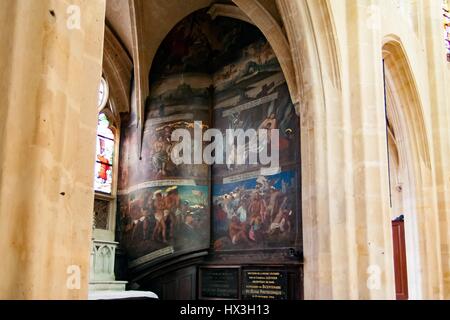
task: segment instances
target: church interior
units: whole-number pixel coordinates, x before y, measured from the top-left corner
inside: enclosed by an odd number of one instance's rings
[[[0,299],[27,300],[94,300],[100,297],[142,297],[170,300],[450,300],[450,0],[162,0],[0,0],[0,79],[0,250],[3,254],[0,276]],[[250,132],[238,147],[223,137],[232,132]],[[276,166],[267,167],[277,149]],[[258,164],[251,159],[266,159]]]

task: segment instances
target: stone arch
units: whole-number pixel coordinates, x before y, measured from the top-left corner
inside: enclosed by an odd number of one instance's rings
[[[428,133],[426,129],[424,118],[424,114],[420,96],[417,90],[416,81],[412,73],[409,61],[407,57],[401,41],[397,36],[388,36],[384,42],[383,47],[383,55],[389,75],[387,78],[390,80],[394,80],[398,83],[391,89],[395,89],[402,104],[411,126],[414,126],[414,141],[417,152],[426,167],[430,169],[430,156],[428,138]],[[401,82],[402,86],[399,87]]]
[[[332,153],[325,147],[329,140],[333,139],[330,127],[335,126],[330,117],[330,111],[342,112],[342,103],[340,62],[340,56],[336,46],[336,35],[333,19],[327,1],[320,0],[316,1],[300,0],[301,1],[277,0],[277,4],[284,23],[285,29],[292,51],[294,69],[300,97],[300,104],[302,171],[302,211],[304,266],[304,287],[305,299],[321,299],[332,298],[337,295],[334,290],[333,265],[338,265],[333,259],[333,252],[331,234],[332,229],[330,216],[333,199],[329,191],[331,169],[328,164],[333,162]],[[335,144],[336,148],[343,148],[343,145]]]
[[[332,274],[331,267],[332,263],[330,239],[324,236],[329,234],[331,228],[330,221],[330,208],[332,200],[329,193],[322,190],[329,190],[330,163],[332,155],[323,147],[331,137],[329,127],[334,126],[327,118],[327,109],[341,110],[342,102],[340,60],[340,56],[336,46],[336,33],[330,9],[326,0],[296,0],[276,0],[277,7],[284,25],[282,31],[288,42],[282,41],[284,50],[288,44],[292,63],[289,68],[294,72],[295,91],[290,94],[298,98],[298,107],[301,125],[302,176],[302,216],[305,269],[304,274],[304,290],[306,299],[331,298],[333,294]],[[139,80],[136,85],[136,98],[141,135],[143,128],[143,111],[145,98],[148,94],[148,74],[151,67],[151,62],[161,42],[174,25],[185,16],[208,5],[205,0],[189,1],[175,9],[170,22],[171,26],[167,26],[167,21],[159,28],[152,29],[152,37],[157,38],[156,42],[146,46],[144,51],[143,43],[145,31],[144,20],[157,23],[158,19],[145,18],[144,1],[136,0],[132,2],[132,13],[135,71],[135,77]],[[251,3],[258,8],[262,9],[255,4],[256,0],[248,1],[236,1],[236,3],[247,3],[248,7],[241,8],[247,16],[253,16],[254,12],[245,12],[251,8]],[[168,19],[160,8],[157,13]],[[270,30],[270,26],[266,25],[264,30]],[[167,1],[163,6],[169,6]],[[184,12],[180,14],[181,7]],[[158,30],[158,34],[153,34]]]
[[[146,54],[143,53],[144,47],[145,21],[152,20],[150,17],[144,17],[145,1],[140,0],[136,0],[131,3],[132,22],[133,44],[135,48],[133,56],[135,63],[135,78],[140,80],[136,82],[136,92],[138,115],[139,134],[141,137],[143,128],[145,103],[146,97],[149,96],[149,84],[146,75],[150,72],[153,60],[161,42],[174,26],[185,17],[195,11],[206,7],[211,4],[211,0],[203,0],[189,1],[189,3],[179,3],[179,7],[165,20],[163,25],[158,25],[158,28],[152,29],[152,36],[156,40],[145,46]],[[233,0],[237,7],[243,14],[237,13],[235,9],[230,15],[231,17],[242,20],[246,22],[251,22],[260,29],[267,39],[278,58],[287,82],[290,94],[294,105],[298,106],[301,100],[301,90],[299,87],[298,78],[295,74],[297,69],[292,56],[295,52],[290,46],[290,44],[281,27],[270,13],[256,0]],[[169,9],[169,1],[161,5],[165,5],[164,10],[158,10],[159,14],[163,11]],[[166,11],[163,15],[167,15]]]
[[[103,73],[108,83],[112,109],[116,117],[121,113],[130,111],[131,81],[133,66],[132,62],[127,53],[108,26],[106,24],[105,29],[104,47],[103,62]]]
[[[433,184],[431,163],[429,147],[429,133],[425,125],[423,107],[414,76],[405,50],[399,37],[391,35],[385,37],[382,48],[385,65],[386,84],[387,118],[395,134],[396,145],[399,155],[400,169],[403,181],[402,196],[405,211],[405,230],[408,272],[408,285],[410,289],[410,298],[418,299],[431,294],[429,286],[439,282],[438,276],[429,270],[430,266],[439,265],[436,249],[429,246],[427,239],[439,236],[438,227],[433,221],[432,213],[435,212],[435,200],[433,196]]]
[[[106,81],[108,86],[108,100],[104,108],[98,112],[105,114],[110,122],[110,125],[113,130],[115,139],[114,148],[114,154],[112,174],[113,175],[112,190],[114,190],[113,195],[115,196],[117,190],[119,173],[119,148],[121,141],[121,114],[126,113],[130,113],[132,100],[131,92],[133,69],[133,62],[125,48],[118,37],[110,27],[107,20],[105,26],[103,54],[102,75]],[[115,230],[116,226],[116,220],[114,215],[109,215],[109,230]],[[115,212],[117,206],[116,201],[111,201],[111,211]]]
[[[233,7],[229,14],[224,10],[223,14],[230,17],[241,20],[245,22],[254,24],[264,35],[267,39],[275,53],[279,61],[286,79],[293,103],[295,104],[299,103],[299,89],[295,77],[295,70],[292,57],[292,52],[288,41],[281,27],[270,13],[256,0],[233,0],[237,7]],[[173,19],[168,26],[168,31],[163,33],[164,35],[163,39],[167,34],[180,20]],[[153,61],[154,56],[153,54],[147,71],[149,72]],[[193,12],[191,7],[191,10],[185,12],[185,16],[186,16]],[[201,8],[203,3],[199,3],[199,5],[195,7]]]
[[[293,63],[292,54],[289,43],[281,28],[270,13],[256,0],[232,0],[249,18],[252,23],[259,28],[270,44],[277,57],[283,71],[288,87],[290,91],[292,100],[294,104],[298,104],[300,99],[299,94],[298,84],[295,79],[295,69]]]

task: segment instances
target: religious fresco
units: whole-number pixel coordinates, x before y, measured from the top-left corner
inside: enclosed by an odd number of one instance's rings
[[[197,76],[189,79],[183,79],[181,85],[177,85],[172,79],[158,83],[157,89],[149,100],[144,128],[141,153],[138,149],[139,142],[135,123],[131,123],[130,117],[124,116],[122,122],[127,126],[122,135],[121,146],[119,180],[119,190],[124,190],[131,186],[155,180],[190,179],[209,179],[209,166],[202,164],[196,165],[174,164],[170,157],[173,147],[178,143],[171,141],[172,131],[179,129],[187,129],[193,136],[194,128],[194,120],[203,122],[203,131],[209,127],[210,117],[210,111],[209,104],[196,96],[191,89],[196,84]],[[192,89],[198,92],[202,89]],[[203,88],[206,92],[209,88]],[[172,89],[175,84],[176,88]]]
[[[279,160],[281,166],[299,163],[299,121],[289,95],[288,87],[280,66],[272,49],[265,39],[261,36],[255,42],[244,48],[238,60],[220,69],[214,76],[215,95],[214,106],[214,127],[224,132],[228,129],[241,129],[245,130],[252,129],[266,129],[269,137],[271,129],[279,129]],[[220,177],[256,169],[261,165],[253,164],[241,165],[225,164],[214,166],[214,177]],[[253,147],[248,140],[244,152],[236,156],[243,157],[242,161],[248,163],[248,159],[251,153],[258,153],[263,146],[254,143]],[[229,154],[231,157],[235,156],[236,151]]]
[[[298,177],[296,172],[292,170],[269,176],[258,175],[255,172],[255,177],[250,179],[241,178],[230,182],[217,185],[213,185],[213,227],[214,247],[215,251],[279,248],[295,246],[298,229],[299,216],[298,211],[298,198],[297,191]]]
[[[209,108],[201,105],[192,105],[190,112],[186,106],[190,97],[184,96],[184,100],[175,102],[178,97],[174,95],[172,101],[170,97],[152,99],[147,112],[142,144],[142,151],[139,155],[136,130],[128,130],[123,136],[124,153],[122,155],[124,163],[119,178],[119,193],[118,204],[120,215],[121,240],[131,260],[142,258],[146,261],[194,250],[207,249],[210,243],[210,215],[208,178],[210,168],[206,165],[174,165],[169,154],[176,143],[171,141],[171,135],[174,130],[182,128],[193,132],[193,119],[201,119],[208,123],[209,119]],[[163,100],[167,105],[158,105]]]
[[[120,209],[120,222],[122,226],[122,244],[127,251],[131,259],[136,259],[149,253],[168,248],[170,253],[203,248],[205,243],[209,243],[209,232],[210,224],[209,191],[207,186],[187,186],[169,186],[145,187],[119,196],[118,204]]]
[[[167,123],[152,127],[151,130],[145,131],[144,136],[145,145],[143,145],[142,160],[148,163],[142,167],[142,177],[145,179],[157,179],[183,177],[208,177],[209,168],[205,165],[183,164],[176,165],[171,159],[171,153],[173,148],[178,142],[171,141],[171,135],[174,130],[179,129],[187,129],[193,137],[194,133],[194,123],[182,120],[181,120],[178,121]]]
[[[210,119],[210,77],[206,75],[196,74],[179,76],[175,75],[153,82],[152,93],[147,110],[142,153],[141,177],[145,180],[151,179],[198,178],[208,179],[209,167],[204,164],[174,164],[170,156],[173,148],[178,142],[171,141],[172,131],[179,129],[187,129],[193,138],[194,134],[194,121],[201,121],[203,125],[202,132],[209,127]]]
[[[300,206],[297,202],[300,198],[300,177],[295,168],[300,165],[300,135],[299,120],[291,100],[286,81],[274,52],[262,34],[257,34],[253,39],[234,54],[234,58],[214,73],[214,85],[213,126],[225,133],[227,129],[266,129],[269,136],[272,129],[279,129],[279,167],[270,175],[261,170],[264,166],[260,164],[248,164],[252,153],[258,154],[264,146],[248,139],[242,154],[234,149],[228,156],[241,158],[247,164],[217,164],[212,167],[213,221],[213,232],[214,250],[218,252],[257,249],[271,249],[295,246],[300,230]],[[271,149],[270,140],[266,148]]]
[[[209,188],[206,180],[210,171],[207,166],[189,166],[183,171],[181,166],[176,166],[171,163],[169,153],[173,144],[170,140],[171,133],[174,129],[182,127],[189,128],[191,122],[187,119],[178,119],[169,115],[163,118],[148,119],[143,137],[142,156],[139,156],[136,130],[128,130],[123,134],[120,172],[119,177],[118,207],[120,216],[119,223],[121,234],[121,241],[131,261],[142,257],[147,261],[188,251],[208,248],[210,241],[210,221]],[[184,116],[181,112],[177,114]]]
[[[187,74],[206,74],[211,76],[216,72],[225,66],[239,59],[242,53],[242,49],[255,42],[255,39],[262,39],[264,38],[260,31],[255,27],[239,20],[222,17],[218,17],[213,20],[207,13],[207,10],[200,10],[189,16],[180,22],[167,36],[161,45],[155,58],[150,77],[150,83],[153,83],[159,79],[172,75]]]
[[[140,151],[136,123],[136,114],[124,115],[122,119],[122,130],[119,175],[119,203],[121,239],[131,260],[145,261],[213,247],[218,252],[236,250],[284,248],[295,245],[299,234],[299,174],[296,167],[299,163],[299,122],[280,66],[272,49],[262,34],[256,27],[238,20],[222,17],[211,18],[204,9],[184,19],[169,33],[156,54],[149,77],[150,95],[146,100],[145,121]],[[195,129],[195,123],[201,121],[203,133],[210,128],[217,128],[225,135],[226,129],[279,129],[280,165],[269,173],[261,171],[262,166],[257,164],[215,165],[174,163],[170,155],[177,143],[170,140],[175,129],[187,129],[193,138]],[[246,157],[260,150],[252,150],[248,140],[244,152],[237,156]],[[200,152],[192,144],[193,153]],[[213,193],[213,209],[209,205]]]

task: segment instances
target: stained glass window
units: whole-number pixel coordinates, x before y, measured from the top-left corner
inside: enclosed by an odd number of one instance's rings
[[[114,148],[114,134],[110,127],[110,123],[104,112],[99,115],[97,131],[96,161],[95,168],[95,182],[94,186],[96,191],[110,194],[112,190],[112,179]]]
[[[443,12],[444,20],[445,38],[445,42],[447,55],[447,59],[450,63],[450,4],[449,6],[450,1],[448,0],[443,0]]]

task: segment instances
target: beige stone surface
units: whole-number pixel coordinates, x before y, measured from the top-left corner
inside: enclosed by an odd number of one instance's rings
[[[48,0],[3,0],[0,4],[1,39],[3,43],[0,47],[0,120],[0,251],[2,255],[0,278],[0,299],[74,299],[87,298],[93,198],[93,162],[95,151],[97,89],[101,75],[105,8],[105,0],[78,0],[70,1]],[[76,8],[80,9],[80,28],[70,29],[71,24]],[[77,270],[81,271],[77,280]]]

